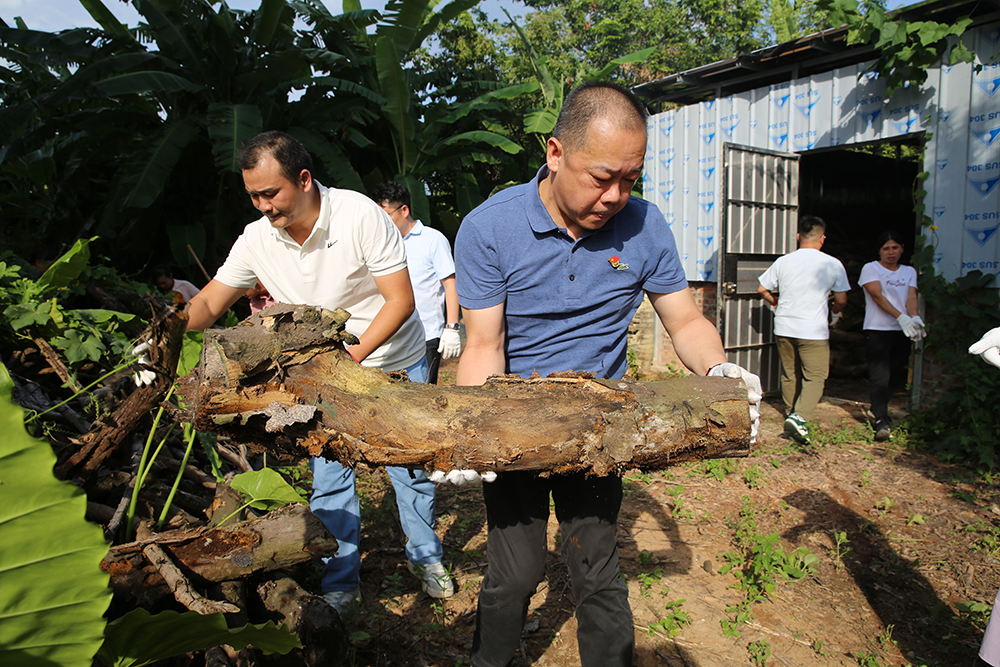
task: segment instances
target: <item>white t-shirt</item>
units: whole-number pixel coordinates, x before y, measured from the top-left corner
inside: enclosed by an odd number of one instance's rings
[[[880,282],[882,294],[897,311],[906,314],[906,304],[910,286],[917,288],[917,272],[912,266],[899,265],[895,272],[885,268],[879,261],[872,261],[863,266],[858,283],[863,286],[869,283]],[[892,331],[901,331],[902,329],[895,317],[884,311],[865,289],[866,310],[863,328],[867,330]]]
[[[803,248],[779,258],[759,277],[760,284],[767,290],[780,293],[776,310],[774,330],[777,336],[810,340],[829,340],[828,311],[828,299],[831,292],[848,292],[850,287],[845,269],[840,261],[816,249]]]
[[[425,226],[418,220],[404,238],[409,272],[415,298],[416,308],[423,326],[426,340],[432,340],[440,337],[445,324],[444,301],[444,289],[441,281],[455,274],[455,267],[450,246],[445,236],[438,230]]]
[[[173,290],[181,295],[185,302],[189,302],[200,290],[193,284],[185,280],[175,278],[174,281]]]
[[[352,313],[345,329],[359,336],[367,329],[385,302],[375,285],[374,277],[392,274],[407,266],[405,249],[401,235],[387,214],[367,197],[353,191],[327,188],[314,181],[319,189],[322,203],[318,219],[309,236],[300,247],[285,230],[273,228],[265,216],[249,224],[234,244],[225,262],[216,275],[216,279],[230,287],[248,290],[259,279],[278,303],[303,304],[333,309],[340,307]],[[403,369],[417,363],[425,354],[424,336],[416,310],[401,328],[363,362],[365,366],[393,370]]]

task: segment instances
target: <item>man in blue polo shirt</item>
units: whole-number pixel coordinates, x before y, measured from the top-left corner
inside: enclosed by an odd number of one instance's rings
[[[465,217],[455,245],[457,287],[468,339],[458,370],[458,385],[481,385],[490,375],[513,373],[526,377],[537,371],[544,376],[557,371],[590,371],[603,378],[620,379],[627,369],[627,328],[646,293],[681,359],[695,373],[743,378],[748,388],[755,433],[759,419],[760,379],[727,361],[715,326],[700,313],[688,288],[667,222],[652,204],[629,196],[644,164],[647,112],[632,92],[604,81],[581,84],[566,98],[546,153],[546,163],[532,182],[502,191]],[[481,588],[472,655],[473,666],[506,666],[517,651],[530,597],[545,575],[547,517],[552,494],[575,601],[581,662],[585,666],[631,665],[634,640],[627,588],[619,576],[616,523],[622,497],[620,477],[502,473],[483,487],[488,516],[488,569]]]

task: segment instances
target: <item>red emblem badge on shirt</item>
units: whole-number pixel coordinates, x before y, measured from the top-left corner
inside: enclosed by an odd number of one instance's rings
[[[628,270],[628,265],[621,262],[618,256],[614,256],[609,259],[609,262],[614,269],[619,270]]]

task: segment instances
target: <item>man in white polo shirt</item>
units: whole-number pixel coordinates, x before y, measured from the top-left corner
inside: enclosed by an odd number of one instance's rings
[[[837,317],[847,304],[847,292],[850,288],[846,272],[841,262],[821,251],[825,241],[826,223],[819,217],[808,215],[801,217],[798,226],[799,249],[776,260],[759,278],[758,292],[768,304],[775,307],[774,328],[781,368],[780,385],[786,411],[785,434],[803,444],[809,443],[809,432],[806,423],[812,420],[815,407],[821,398],[829,371],[829,311]],[[832,292],[833,304],[827,305]]]
[[[352,191],[326,188],[312,178],[312,159],[303,146],[290,135],[271,131],[256,136],[243,146],[238,157],[246,190],[263,217],[247,226],[214,279],[190,301],[188,329],[204,330],[260,280],[277,302],[346,309],[352,315],[345,328],[360,340],[347,350],[363,365],[388,370],[406,370],[412,380],[424,381],[426,368],[423,330],[415,311],[402,238],[387,215],[371,199]],[[360,511],[353,471],[337,462],[318,458],[312,461],[314,478],[311,508],[341,545],[336,556],[327,560],[322,585],[323,596],[338,612],[360,596]],[[402,526],[408,538],[406,549],[410,569],[420,577],[424,591],[434,597],[447,597],[454,593],[453,582],[441,564],[443,549],[433,529],[435,486],[420,471],[386,468],[396,492]]]
[[[409,191],[400,182],[388,181],[376,187],[371,193],[371,197],[390,217],[403,237],[407,255],[407,260],[417,311],[424,329],[426,344],[426,355],[429,367],[427,382],[436,385],[440,361],[458,357],[461,351],[459,328],[459,305],[455,282],[455,266],[448,240],[440,231],[426,226],[412,217]]]

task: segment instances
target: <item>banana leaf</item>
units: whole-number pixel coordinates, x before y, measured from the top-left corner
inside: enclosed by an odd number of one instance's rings
[[[88,667],[102,642],[105,623],[103,615],[110,601],[109,575],[101,571],[100,562],[108,550],[101,529],[85,520],[86,498],[84,493],[72,484],[56,480],[51,471],[56,460],[48,442],[30,437],[24,429],[23,411],[10,401],[11,382],[5,368],[0,364],[0,427],[5,435],[0,440],[0,546],[0,653],[0,664],[21,667],[45,667],[54,665]]]

